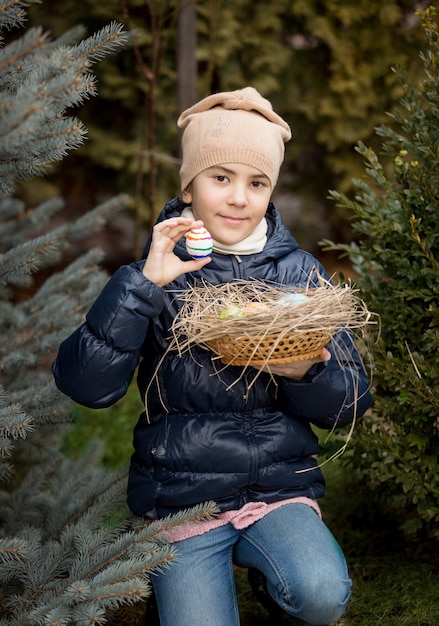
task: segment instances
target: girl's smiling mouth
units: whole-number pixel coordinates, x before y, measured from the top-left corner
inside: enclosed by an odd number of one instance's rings
[[[230,216],[226,215],[221,215],[220,217],[225,221],[230,224],[234,225],[238,225],[242,223],[243,223],[245,218],[239,217]]]

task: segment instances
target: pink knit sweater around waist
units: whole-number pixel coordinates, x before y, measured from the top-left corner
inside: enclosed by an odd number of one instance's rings
[[[289,504],[305,504],[313,508],[321,518],[320,509],[316,501],[306,497],[297,497],[269,504],[261,502],[252,502],[248,503],[238,510],[226,511],[211,519],[200,522],[191,522],[180,525],[170,530],[166,531],[166,535],[170,542],[173,543],[206,533],[213,529],[223,526],[230,523],[238,530],[246,528],[272,511],[282,506]]]

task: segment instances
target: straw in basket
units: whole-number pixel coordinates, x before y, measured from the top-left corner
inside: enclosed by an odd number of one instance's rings
[[[319,277],[319,286],[296,289],[268,284],[258,281],[238,281],[221,285],[212,285],[207,283],[189,288],[178,296],[184,303],[172,327],[175,343],[183,349],[194,343],[211,350],[225,365],[260,366],[267,364],[284,363],[314,358],[320,354],[321,350],[339,330],[360,327],[368,323],[370,314],[364,304],[349,286],[335,285]]]

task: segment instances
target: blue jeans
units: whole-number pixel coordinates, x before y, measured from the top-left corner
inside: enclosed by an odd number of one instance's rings
[[[346,608],[351,592],[351,585],[344,556],[338,544],[326,526],[312,508],[304,504],[294,503],[276,509],[244,530],[237,530],[230,523],[201,535],[176,543],[176,558],[169,569],[151,576],[158,604],[161,626],[239,626],[239,617],[233,565],[248,568],[256,568],[266,576],[268,591],[277,603],[288,613],[315,625],[328,624],[340,618]]]

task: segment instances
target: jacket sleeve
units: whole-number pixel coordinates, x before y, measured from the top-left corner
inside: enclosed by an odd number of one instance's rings
[[[361,358],[355,346],[353,337],[348,332],[339,332],[327,347],[331,354],[331,361],[315,365],[303,379],[298,381],[278,376],[280,398],[285,411],[302,417],[321,428],[328,429],[345,426],[365,413],[372,403],[372,397],[369,390],[368,378]]]
[[[64,393],[78,403],[93,408],[102,408],[112,405],[126,393],[140,358],[140,353],[151,319],[160,314],[165,302],[162,289],[145,278],[141,272],[140,263],[120,267],[106,285],[86,316],[86,321],[69,337],[62,343],[52,369],[57,386]]]

